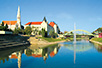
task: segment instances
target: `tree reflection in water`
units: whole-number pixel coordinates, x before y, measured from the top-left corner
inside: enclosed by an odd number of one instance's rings
[[[54,46],[44,47],[30,48],[24,50],[26,51],[24,51],[27,56],[31,56],[35,58],[38,58],[43,57],[43,59],[45,62],[49,55],[52,57],[56,55],[60,47],[61,46],[55,45]]]
[[[0,58],[0,64],[2,60],[4,64],[6,62],[5,59],[8,61],[10,59],[18,59],[17,64],[18,62],[18,68],[21,68],[21,61],[23,52],[26,56],[31,56],[35,58],[38,58],[43,57],[44,62],[46,63],[46,61],[49,55],[52,57],[56,55],[60,47],[59,45],[52,45],[54,46],[45,47],[41,47],[31,48],[27,46],[23,46],[17,47],[7,48],[3,50],[0,50],[0,55],[1,53]]]

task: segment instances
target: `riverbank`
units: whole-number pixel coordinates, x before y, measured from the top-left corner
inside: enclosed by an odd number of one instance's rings
[[[95,43],[101,45],[102,45],[102,38],[91,38],[93,39],[89,40],[90,42]]]
[[[30,45],[29,41],[26,40],[30,37],[25,37],[17,35],[0,35],[0,49],[8,48],[17,46],[21,46]]]
[[[29,41],[31,45],[43,45],[41,46],[46,45],[50,45],[60,43],[67,41],[64,39],[59,39],[47,38],[41,38],[31,37],[27,40]],[[48,42],[48,40],[49,40],[49,41]],[[68,39],[68,41],[69,41],[69,40]]]

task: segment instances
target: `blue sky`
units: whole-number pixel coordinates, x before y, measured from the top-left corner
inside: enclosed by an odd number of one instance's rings
[[[70,31],[74,29],[74,21],[76,24],[76,29],[81,29],[86,30],[90,32],[91,32],[100,27],[102,27],[102,0],[0,0],[0,23],[3,20],[16,20],[17,14],[18,5],[20,6],[21,10],[21,21],[22,25],[24,25],[28,22],[38,21],[42,21],[44,16],[46,17],[48,22],[53,21],[55,21],[59,26],[62,32],[65,31]]]

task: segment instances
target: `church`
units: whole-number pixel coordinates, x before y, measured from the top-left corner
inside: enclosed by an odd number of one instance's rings
[[[46,32],[47,30],[48,35],[51,30],[58,34],[59,34],[60,30],[58,26],[55,22],[52,22],[48,23],[48,22],[45,17],[44,17],[43,21],[37,22],[29,22],[24,25],[24,29],[25,28],[28,26],[30,26],[30,27],[35,29],[33,30],[37,29],[38,31],[42,31],[40,30],[45,29]]]
[[[16,28],[20,28],[21,30],[21,25],[20,12],[20,7],[18,6],[17,19],[16,21],[2,21],[4,24],[5,26],[7,24],[8,25],[8,29],[14,30]]]

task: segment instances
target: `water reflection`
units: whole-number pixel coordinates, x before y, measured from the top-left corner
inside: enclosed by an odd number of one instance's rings
[[[45,62],[49,55],[52,57],[54,57],[57,53],[60,47],[59,45],[54,45],[56,46],[43,47],[38,47],[34,48],[36,47],[32,48],[33,47],[26,49],[25,49],[24,53],[26,54],[24,55],[35,57],[33,58],[38,58],[43,57],[43,59]]]
[[[93,45],[87,41],[76,41],[78,42],[75,44],[77,46],[75,47],[76,49],[75,48],[76,52],[81,52],[89,50],[93,47]],[[73,50],[74,52],[74,44],[70,42],[66,42],[62,45],[64,46],[69,50]]]
[[[93,46],[95,47],[97,51],[102,53],[102,45],[96,44]]]
[[[25,64],[26,66],[26,64],[25,60],[30,63],[33,68],[35,65],[35,68],[41,68],[39,67],[43,65],[47,66],[44,68],[48,68],[49,65],[53,65],[53,67],[52,68],[58,67],[59,68],[63,68],[59,66],[64,66],[60,64],[65,64],[64,68],[68,68],[67,64],[68,65],[69,64],[69,68],[71,68],[70,66],[73,65],[73,62],[70,61],[73,61],[73,55],[74,57],[74,65],[78,65],[79,64],[83,62],[84,64],[88,62],[89,61],[85,61],[88,60],[92,63],[95,61],[91,62],[94,59],[94,60],[97,59],[97,58],[91,58],[93,57],[97,57],[93,55],[96,54],[93,51],[93,50],[96,51],[101,52],[100,54],[102,53],[102,46],[96,44],[94,45],[91,43],[90,43],[87,41],[81,40],[83,41],[77,41],[75,45],[73,42],[66,42],[61,44],[61,43],[57,45],[53,45],[46,47],[39,46],[35,45],[31,45],[30,47],[26,46],[22,46],[18,47],[8,48],[4,50],[0,50],[0,63],[1,63],[0,67],[3,68],[12,68],[12,67],[15,68],[15,65],[13,67],[14,62],[18,68],[24,67],[25,68],[24,66]],[[36,60],[41,59],[43,59],[39,61],[41,62],[37,61],[33,62],[32,58],[33,59]],[[40,66],[36,66],[36,64],[40,64]],[[88,51],[92,51],[93,52],[88,53]],[[81,52],[81,54],[80,56],[77,54],[80,54],[79,52]],[[77,59],[76,61],[76,54],[78,58]],[[30,66],[28,63],[28,67],[25,67],[28,68]],[[60,62],[59,63],[55,63],[58,62],[58,61],[60,60]],[[87,52],[87,55],[82,55],[85,54],[86,54]],[[26,57],[26,56],[30,56],[31,57]],[[55,58],[50,58],[50,57],[54,57]],[[100,56],[102,56],[102,55],[101,55],[97,54]],[[95,62],[97,61],[98,63],[99,59],[98,61],[96,60]],[[11,67],[9,67],[7,66],[11,66]],[[16,61],[16,63],[15,62],[13,61]],[[79,65],[79,67],[78,68],[81,66]],[[17,59],[15,60],[13,59]],[[30,60],[31,58],[31,62]],[[47,64],[46,62],[47,60]],[[94,46],[94,49],[93,48]],[[96,49],[98,50],[95,50]],[[8,65],[7,64],[8,62]]]
[[[3,55],[0,55],[0,64],[2,60],[4,64],[6,62],[5,59],[8,61],[10,60],[8,59],[17,59],[18,67],[19,68],[21,68],[21,61],[23,52],[26,56],[31,56],[35,58],[40,58],[41,56],[46,64],[46,61],[48,57],[48,56],[53,57],[57,54],[60,47],[60,45],[56,45],[47,47],[37,47],[39,46],[35,47],[35,46],[37,45],[33,45],[34,47],[27,47],[29,46],[25,47],[26,46],[18,47],[8,48],[4,50],[1,50],[0,53],[1,54]]]

